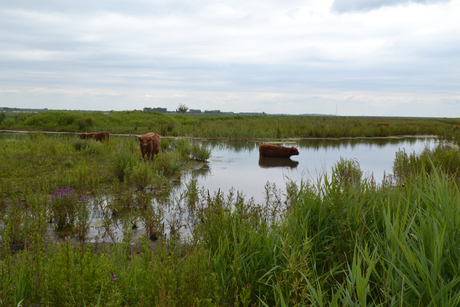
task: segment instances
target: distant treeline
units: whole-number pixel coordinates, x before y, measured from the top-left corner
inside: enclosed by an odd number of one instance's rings
[[[332,138],[355,137],[378,137],[412,135],[436,135],[442,137],[454,137],[460,133],[452,128],[460,125],[460,118],[411,118],[389,117],[353,117],[319,116],[263,115],[219,114],[181,114],[137,111],[97,112],[75,111],[43,111],[35,113],[0,112],[0,129],[9,130],[31,130],[74,132],[83,132],[106,131],[113,133],[130,133],[141,134],[149,132],[156,132],[164,136],[178,136],[201,137],[220,139],[253,139],[276,138]]]

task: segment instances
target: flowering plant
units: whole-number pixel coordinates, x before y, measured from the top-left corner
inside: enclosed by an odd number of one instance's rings
[[[51,222],[54,226],[57,231],[68,230],[73,230],[76,218],[78,212],[78,208],[80,204],[84,203],[84,197],[79,198],[75,192],[68,187],[66,188],[59,189],[59,187],[56,188],[55,193],[51,197],[51,204],[50,208],[51,212]]]

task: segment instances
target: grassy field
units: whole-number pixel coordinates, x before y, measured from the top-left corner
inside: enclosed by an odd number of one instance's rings
[[[267,186],[267,202],[259,205],[230,190],[212,195],[197,186],[197,180],[187,181],[185,191],[173,200],[167,200],[171,178],[178,177],[181,169],[193,160],[206,160],[210,153],[189,139],[162,139],[162,151],[152,162],[142,161],[135,137],[112,137],[110,141],[102,143],[70,136],[30,132],[25,136],[9,135],[0,139],[0,306],[381,306],[460,306],[460,190],[460,153],[452,144],[453,149],[441,147],[419,153],[398,152],[395,157],[392,176],[379,183],[364,176],[355,160],[340,159],[334,166],[331,176],[324,175],[316,181],[288,182],[284,197],[276,187]],[[169,117],[174,124],[183,119],[198,121],[189,131],[214,123],[225,132],[232,120],[246,127],[270,122],[269,118],[248,117],[238,118],[156,114],[133,113],[137,116]],[[100,207],[105,234],[113,243],[97,249],[87,239],[90,217],[89,202]],[[456,121],[443,119],[414,119],[415,127],[443,131],[455,144],[455,132],[449,131]],[[344,125],[360,122],[370,129],[403,128],[404,119],[386,119],[390,127],[375,127],[379,120],[340,118]],[[93,131],[128,132],[123,126],[97,125],[99,119],[112,114],[98,114],[92,118],[92,128],[66,131]],[[291,120],[297,125],[333,121],[337,118],[279,118],[286,128]],[[10,129],[52,130],[47,121],[33,127],[27,123],[35,114],[14,125]],[[49,240],[46,234],[49,226],[61,234],[60,243]],[[146,235],[139,239],[133,239],[132,230],[135,226],[145,227]],[[176,231],[186,224],[191,234],[185,242]],[[115,225],[122,229],[123,241],[115,240]],[[182,123],[166,131],[167,135],[184,128]],[[139,125],[135,133],[142,133],[151,128]],[[172,209],[178,214],[165,218],[165,211]],[[61,122],[54,130],[62,130]]]
[[[84,132],[107,131],[111,133],[126,133],[141,134],[154,131],[164,136],[178,136],[201,137],[223,139],[297,138],[373,137],[378,137],[408,135],[437,135],[441,137],[458,136],[460,131],[454,132],[453,128],[460,125],[460,119],[444,118],[403,118],[365,117],[301,116],[257,115],[206,115],[184,114],[164,114],[155,112],[125,111],[108,113],[96,112],[62,111],[45,111],[37,113],[0,113],[0,129],[21,130],[34,131],[32,130],[51,131]],[[388,123],[388,126],[379,126],[378,123]]]

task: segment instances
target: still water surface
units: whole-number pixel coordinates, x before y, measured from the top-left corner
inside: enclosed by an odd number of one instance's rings
[[[403,138],[336,140],[301,140],[293,142],[281,142],[276,144],[290,147],[295,145],[299,151],[299,156],[293,156],[289,159],[259,159],[258,147],[263,142],[229,142],[215,141],[206,143],[212,153],[208,164],[198,171],[194,171],[185,176],[186,182],[194,173],[200,187],[204,187],[212,193],[220,190],[227,193],[231,188],[244,193],[247,199],[253,197],[257,204],[263,202],[264,196],[264,188],[267,182],[275,183],[278,188],[284,189],[286,184],[286,178],[295,181],[299,184],[301,180],[316,180],[318,176],[326,173],[330,176],[332,167],[342,158],[349,159],[357,159],[365,177],[373,176],[378,183],[384,176],[393,173],[393,162],[397,151],[404,150],[408,153],[415,152],[419,153],[426,147],[432,147],[436,145],[436,138],[431,137]]]

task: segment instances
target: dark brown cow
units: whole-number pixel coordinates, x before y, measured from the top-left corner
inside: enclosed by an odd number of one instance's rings
[[[159,153],[160,145],[160,136],[156,133],[147,133],[138,138],[139,143],[141,152],[142,154],[142,159],[147,153],[147,159],[150,160],[153,158],[153,154],[157,154]]]
[[[107,132],[96,132],[98,133],[93,133],[93,134],[92,138],[98,141],[108,140],[106,141],[108,141],[110,137],[110,134]]]
[[[270,145],[268,144],[264,144],[259,146],[259,156],[262,157],[283,158],[289,158],[293,155],[299,155],[299,150],[295,147],[289,147]]]
[[[98,141],[109,140],[110,134],[107,132],[97,132],[95,133],[82,133],[80,136],[81,139],[94,139]]]
[[[453,131],[455,131],[459,129],[459,126],[455,126],[454,128],[453,126]]]
[[[92,133],[84,133],[80,134],[80,139],[85,139],[92,138]]]
[[[389,127],[389,123],[378,123],[377,126],[382,126]]]

